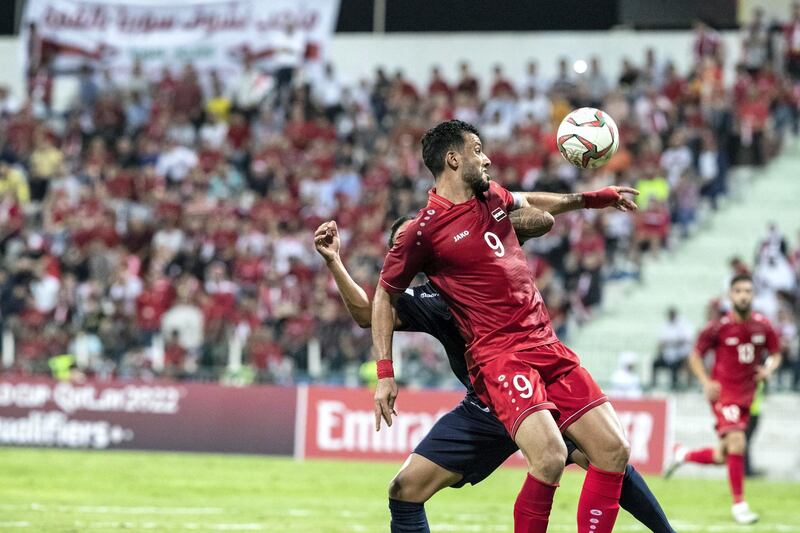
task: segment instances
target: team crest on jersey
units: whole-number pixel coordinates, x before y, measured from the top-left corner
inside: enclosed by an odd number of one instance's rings
[[[751,338],[751,342],[754,344],[759,344],[764,343],[766,339],[764,334],[753,334]]]
[[[492,211],[492,215],[495,220],[499,221],[506,217],[507,213],[500,208],[499,207]]]
[[[725,339],[725,344],[729,346],[734,346],[738,344],[739,343],[739,339],[735,337],[730,337]]]

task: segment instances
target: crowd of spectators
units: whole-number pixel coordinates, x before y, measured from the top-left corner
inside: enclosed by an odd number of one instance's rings
[[[780,128],[797,127],[797,86],[791,62],[785,72],[773,68],[767,54],[747,53],[733,80],[723,83],[723,56],[711,29],[698,28],[694,68],[684,73],[648,49],[642,61],[626,60],[618,80],[605,75],[601,59],[592,58],[587,72],[577,75],[566,59],[560,59],[557,77],[546,80],[532,61],[524,73],[509,73],[498,63],[490,79],[479,79],[464,61],[457,79],[446,79],[436,66],[427,85],[415,85],[401,73],[378,69],[372,79],[346,84],[328,64],[321,80],[311,86],[283,72],[279,91],[274,78],[249,61],[236,79],[201,75],[189,64],[147,80],[138,64],[122,84],[102,69],[83,68],[73,104],[66,113],[52,113],[44,102],[19,102],[0,88],[0,321],[16,340],[14,368],[20,372],[45,372],[50,356],[73,353],[85,374],[145,377],[160,373],[180,378],[218,379],[234,349],[261,382],[291,382],[307,374],[310,340],[323,361],[324,380],[352,382],[370,353],[371,337],[349,318],[312,243],[313,230],[324,220],[336,219],[342,235],[344,261],[359,284],[373,288],[386,250],[386,229],[393,220],[422,206],[432,181],[421,162],[418,141],[423,131],[439,121],[456,117],[479,126],[495,179],[510,189],[560,192],[583,191],[612,183],[639,188],[639,214],[585,211],[559,216],[550,234],[527,244],[531,266],[560,336],[591,317],[609,277],[639,274],[642,254],[657,255],[689,233],[704,202],[713,208],[726,191],[728,171],[733,164],[763,164],[777,149]],[[559,156],[553,135],[559,120],[573,108],[588,105],[604,108],[620,125],[620,152],[602,169],[580,172]],[[403,357],[421,382],[436,381],[446,372],[434,342],[407,341]]]

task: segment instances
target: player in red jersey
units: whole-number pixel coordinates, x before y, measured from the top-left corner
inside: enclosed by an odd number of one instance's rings
[[[430,191],[428,204],[408,226],[387,255],[373,303],[372,329],[379,376],[375,397],[377,430],[382,418],[390,426],[397,390],[391,367],[391,346],[394,318],[391,304],[406,288],[418,272],[424,272],[448,304],[467,343],[466,358],[471,381],[479,398],[490,407],[523,452],[529,473],[514,505],[515,532],[546,532],[554,492],[563,471],[566,450],[559,430],[573,440],[591,461],[578,507],[578,527],[581,532],[610,533],[617,516],[622,478],[630,450],[618,420],[604,393],[581,365],[577,356],[558,341],[507,214],[528,204],[522,195],[515,196],[491,180],[487,171],[491,163],[484,151],[475,127],[454,119],[429,130],[422,139],[424,162],[435,177],[435,188]],[[620,197],[613,190],[608,197],[584,194],[585,206],[610,205]]]
[[[758,382],[768,379],[781,364],[780,346],[777,334],[764,316],[752,311],[753,283],[749,274],[738,274],[731,280],[729,294],[734,309],[719,319],[710,321],[699,335],[695,348],[689,359],[689,366],[703,387],[716,420],[715,428],[720,438],[719,445],[715,448],[688,450],[681,446],[676,447],[675,460],[665,472],[666,477],[670,477],[679,466],[688,462],[702,464],[727,464],[730,489],[733,497],[732,516],[737,522],[747,524],[757,521],[759,516],[751,511],[744,497],[744,455],[746,443],[745,432],[749,418],[750,408]],[[711,376],[707,374],[702,358],[712,351],[716,354]]]

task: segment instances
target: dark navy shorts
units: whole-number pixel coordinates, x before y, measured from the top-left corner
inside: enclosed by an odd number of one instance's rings
[[[413,452],[426,458],[449,471],[461,474],[463,478],[451,487],[459,488],[468,483],[475,485],[486,478],[512,455],[518,451],[518,447],[499,420],[473,399],[468,396],[454,409],[440,418],[414,450]],[[570,440],[565,438],[569,457],[576,447]],[[572,461],[568,458],[567,465]]]

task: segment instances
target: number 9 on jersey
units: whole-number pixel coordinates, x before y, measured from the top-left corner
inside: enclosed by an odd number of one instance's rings
[[[503,257],[505,253],[504,245],[500,239],[495,233],[487,231],[484,235],[484,239],[490,249],[492,249],[497,257]]]

